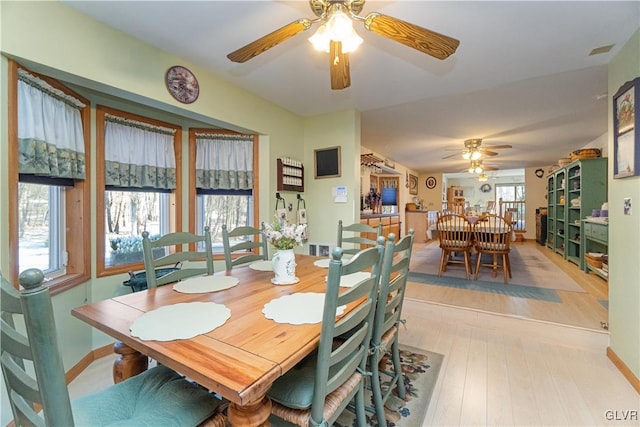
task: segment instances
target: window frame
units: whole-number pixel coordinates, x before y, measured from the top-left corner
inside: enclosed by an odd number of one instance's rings
[[[139,262],[106,267],[105,241],[106,237],[105,216],[105,193],[106,189],[105,180],[105,114],[110,114],[136,121],[147,123],[151,125],[174,129],[173,145],[176,163],[176,190],[169,193],[169,232],[175,232],[182,223],[182,126],[119,110],[103,105],[96,105],[96,156],[97,160],[96,166],[96,276],[102,277],[144,269],[144,262]]]
[[[91,133],[90,120],[91,112],[90,101],[53,78],[37,73],[9,59],[8,64],[8,138],[9,142],[8,155],[8,177],[9,187],[8,192],[9,208],[9,277],[16,287],[18,286],[19,264],[19,227],[18,194],[19,171],[18,158],[18,69],[21,68],[52,86],[80,100],[86,106],[80,110],[82,124],[86,164],[85,168],[86,176],[84,180],[74,180],[74,186],[66,189],[64,208],[66,231],[65,235],[67,258],[66,273],[45,282],[53,295],[88,281],[91,276],[91,262],[90,191],[91,170],[90,166],[91,152],[90,137]]]
[[[189,128],[188,139],[189,174],[188,177],[189,181],[188,208],[191,213],[189,217],[189,231],[196,234],[196,217],[197,213],[196,206],[196,199],[197,195],[196,184],[196,133],[214,133],[233,135],[249,135],[247,134],[223,129],[207,128]],[[254,179],[252,192],[253,206],[253,225],[259,228],[259,198],[259,149],[258,144],[259,140],[258,135],[253,134],[253,166],[252,164]],[[213,254],[214,260],[224,260],[224,253],[217,253]],[[253,247],[252,252],[257,251]],[[189,249],[194,251],[194,248]]]

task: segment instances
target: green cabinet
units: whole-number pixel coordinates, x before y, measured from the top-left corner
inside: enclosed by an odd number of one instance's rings
[[[601,205],[607,201],[607,158],[593,158],[577,160],[549,174],[547,178],[548,182],[547,190],[548,206],[547,245],[567,260],[574,263],[582,269],[585,268],[583,241],[583,220],[591,215],[593,209],[600,209]]]
[[[608,271],[601,268],[597,268],[587,263],[586,259],[584,259],[584,254],[591,252],[608,254],[608,223],[600,221],[595,220],[583,220],[583,235],[582,239],[583,261],[583,268],[586,273],[592,271],[608,281]]]

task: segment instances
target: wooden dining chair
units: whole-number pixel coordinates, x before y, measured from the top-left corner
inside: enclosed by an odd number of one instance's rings
[[[487,214],[485,221],[477,222],[474,226],[474,242],[477,255],[475,274],[477,280],[481,266],[490,267],[493,271],[493,276],[496,277],[499,268],[503,268],[504,284],[508,284],[508,278],[512,277],[509,257],[511,240],[513,231],[511,223],[504,218],[493,214]],[[487,254],[491,256],[492,262],[483,264],[482,255]],[[502,264],[497,263],[500,256]]]
[[[226,224],[222,224],[222,232],[226,271],[230,271],[234,267],[240,266],[252,262],[262,260],[268,260],[268,248],[267,241],[264,237],[261,229],[249,226],[239,226],[229,231]]]
[[[41,270],[29,269],[20,274],[19,281],[23,289],[18,292],[0,273],[1,291],[1,365],[15,426],[84,426],[135,425],[159,426],[166,425],[193,426],[201,424],[224,426],[224,417],[220,411],[223,403],[214,394],[191,382],[164,366],[158,366],[97,393],[85,396],[71,401],[68,392],[62,358],[59,352],[53,310],[49,290],[43,283],[44,276]]]
[[[276,380],[267,394],[272,401],[273,424],[282,424],[282,420],[301,426],[331,426],[349,403],[355,399],[356,419],[358,426],[366,425],[364,394],[364,382],[369,345],[379,283],[380,269],[384,251],[384,237],[379,237],[376,247],[364,249],[353,256],[347,264],[342,261],[343,251],[339,246],[333,250],[328,272],[319,345],[317,350],[292,369]],[[368,276],[350,288],[339,288],[342,276],[358,272],[370,272]],[[349,304],[360,301],[349,313],[337,319],[336,314],[337,307]]]
[[[364,408],[370,412],[375,412],[379,425],[385,426],[385,404],[394,392],[400,399],[405,399],[406,393],[400,355],[398,338],[402,309],[409,270],[414,239],[414,230],[410,229],[407,235],[395,243],[395,235],[390,234],[386,243],[380,277],[380,286],[374,319],[372,335],[368,359],[368,368],[372,374],[370,383],[373,399],[373,406],[368,405]],[[391,369],[386,369],[386,358],[391,355]]]
[[[179,281],[186,278],[203,275],[210,275],[214,273],[211,236],[209,231],[209,227],[205,227],[203,236],[186,232],[177,232],[166,234],[155,240],[151,240],[147,230],[142,233],[144,258],[147,288],[151,288]],[[157,270],[167,271],[165,275],[157,274]],[[181,268],[167,268],[167,266],[175,266],[181,264]],[[183,245],[189,245],[189,250],[184,250]],[[204,262],[204,266],[199,266],[195,264]]]
[[[440,266],[438,276],[445,272],[449,263],[463,263],[465,267],[467,281],[471,278],[472,269],[470,257],[471,251],[473,247],[472,236],[473,238],[473,229],[471,224],[465,216],[457,214],[448,214],[439,216],[436,222],[436,229],[438,233],[441,255]],[[463,253],[464,260],[457,260],[452,257],[457,253]]]
[[[343,254],[347,254],[352,255],[357,253],[362,249],[366,247],[377,245],[376,239],[382,235],[382,223],[380,222],[377,227],[373,227],[367,224],[357,223],[347,225],[343,225],[343,220],[338,220],[338,228],[337,247],[342,248]],[[352,246],[345,248],[345,244],[354,244]]]

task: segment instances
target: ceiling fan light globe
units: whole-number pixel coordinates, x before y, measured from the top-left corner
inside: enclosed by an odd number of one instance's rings
[[[481,158],[482,157],[482,153],[479,151],[473,151],[470,155],[470,160],[477,160]]]
[[[331,9],[329,13],[330,15],[326,23],[326,28],[330,35],[332,40],[344,42],[346,40],[352,35],[353,29],[353,24],[351,18],[338,7],[333,7],[334,6],[343,6],[339,4],[334,4]]]
[[[363,40],[352,27],[350,37],[342,41],[342,49],[343,53],[349,53],[355,51],[363,42]]]
[[[469,151],[463,151],[463,152],[462,156],[464,160],[470,160],[471,158],[471,152]]]
[[[482,173],[483,172],[483,168],[479,166],[475,168],[474,172],[478,174]]]
[[[316,50],[323,52],[329,53],[329,49],[331,37],[327,29],[325,24],[322,24],[316,31],[312,36],[308,39]]]

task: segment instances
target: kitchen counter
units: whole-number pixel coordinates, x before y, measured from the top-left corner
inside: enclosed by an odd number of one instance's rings
[[[360,217],[362,219],[379,218],[396,217],[400,215],[396,213],[394,214],[389,213],[377,214],[362,214],[361,212]]]

